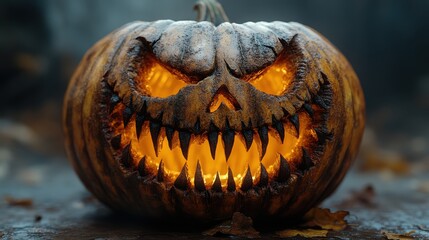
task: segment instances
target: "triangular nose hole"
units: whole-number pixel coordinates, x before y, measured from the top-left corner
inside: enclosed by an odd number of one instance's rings
[[[236,98],[229,92],[228,88],[224,85],[222,85],[216,92],[213,97],[208,107],[207,111],[210,112],[214,112],[223,104],[230,109],[233,110],[238,111],[236,110],[241,110],[241,107]]]

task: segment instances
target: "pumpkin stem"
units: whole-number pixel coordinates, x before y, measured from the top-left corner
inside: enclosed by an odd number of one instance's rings
[[[196,4],[194,6],[194,10],[197,11],[197,21],[208,21],[212,22],[215,26],[217,26],[224,22],[229,22],[229,20],[223,8],[220,3],[216,0],[198,0]]]

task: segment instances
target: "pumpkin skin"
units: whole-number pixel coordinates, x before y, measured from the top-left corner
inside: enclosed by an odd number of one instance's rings
[[[122,27],[101,40],[86,53],[72,78],[65,96],[63,117],[67,154],[82,182],[100,200],[113,209],[147,217],[187,218],[196,220],[211,221],[229,218],[238,211],[257,219],[268,217],[290,219],[301,215],[330,195],[341,182],[357,153],[364,127],[364,98],[357,76],[343,55],[317,32],[298,23],[265,22],[237,24],[225,23],[215,26],[209,22],[159,20],[154,22],[135,22]]]

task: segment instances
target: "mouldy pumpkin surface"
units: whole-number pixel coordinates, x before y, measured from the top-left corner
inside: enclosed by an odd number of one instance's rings
[[[134,22],[124,26],[105,37],[87,52],[72,78],[65,96],[64,109],[64,128],[68,155],[77,173],[88,189],[104,203],[114,209],[144,216],[189,218],[209,221],[230,218],[235,211],[254,218],[271,217],[291,218],[303,214],[331,194],[340,183],[357,153],[364,126],[364,100],[358,78],[349,63],[335,47],[317,32],[299,23],[263,22],[238,24],[225,22],[217,26],[209,22],[159,20],[154,22]]]

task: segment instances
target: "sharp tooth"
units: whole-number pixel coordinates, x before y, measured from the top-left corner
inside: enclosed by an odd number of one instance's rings
[[[159,182],[163,182],[164,180],[164,164],[162,160],[161,160],[159,164],[157,175],[157,181]]]
[[[113,94],[110,99],[110,106],[109,111],[110,113],[113,112],[113,111],[115,107],[120,101],[120,99],[118,95],[117,94]]]
[[[194,125],[194,126],[193,130],[195,134],[199,135],[201,133],[200,120],[199,118],[198,118],[195,124]]]
[[[222,192],[222,188],[220,179],[219,174],[217,171],[215,182],[214,180],[214,182],[211,188],[212,191],[218,192]]]
[[[141,130],[145,120],[147,106],[146,105],[146,101],[144,101],[141,109],[136,115],[136,129],[137,137],[138,139],[141,133]]]
[[[217,147],[218,137],[218,133],[216,132],[209,132],[208,134],[208,138],[209,142],[211,155],[213,159],[215,159],[216,145]]]
[[[201,168],[199,161],[198,160],[195,175],[194,182],[195,188],[196,190],[201,192],[206,190],[203,176]]]
[[[242,121],[242,134],[245,140],[246,147],[247,151],[249,150],[252,144],[253,140],[253,134],[251,121],[249,121],[249,125],[247,128]]]
[[[250,168],[249,165],[245,176],[243,179],[243,180],[241,188],[242,191],[247,191],[252,188],[253,182],[251,174]]]
[[[147,173],[145,168],[146,166],[146,157],[144,157],[139,161],[138,165],[138,169],[137,169],[140,176],[142,176],[142,177],[147,175],[149,173]]]
[[[179,131],[179,135],[180,145],[182,152],[182,153],[186,160],[188,157],[188,153],[191,136],[191,133],[188,132],[184,130],[183,131]]]
[[[309,115],[311,117],[313,117],[314,113],[314,112],[310,104],[306,103],[303,105],[303,106],[305,110]]]
[[[188,187],[187,169],[187,164],[185,163],[181,171],[181,172],[175,181],[174,184],[175,187],[181,190],[186,190]]]
[[[111,143],[112,147],[116,150],[120,149],[121,145],[121,134],[120,134],[116,136],[115,136],[111,139]]]
[[[236,185],[235,183],[233,174],[231,169],[229,167],[228,170],[228,175],[227,190],[231,192],[232,192],[236,190]]]
[[[300,168],[302,171],[306,171],[307,170],[313,166],[314,166],[314,164],[306,149],[304,148],[302,148],[302,161],[300,167]]]
[[[130,107],[126,106],[123,112],[123,117],[124,127],[126,127],[130,121],[131,117],[132,117],[133,113],[132,109]]]
[[[299,119],[297,114],[291,116],[290,115],[289,120],[293,125],[296,131],[296,136],[294,136],[298,138],[299,136],[299,130],[300,126]]]
[[[151,135],[152,141],[156,156],[158,156],[158,139],[159,133],[161,129],[161,124],[159,122],[155,121],[150,121],[150,122],[149,126]]]
[[[218,130],[216,126],[215,126],[213,122],[211,122],[209,127],[209,131],[207,135],[209,142],[211,155],[214,160],[215,158],[215,154],[218,141]]]
[[[326,110],[328,109],[328,107],[325,103],[323,99],[319,95],[315,95],[313,98],[314,101],[317,105]]]
[[[291,174],[289,165],[286,159],[280,154],[280,161],[278,174],[277,181],[280,182],[285,182],[289,179]]]
[[[261,141],[262,148],[261,159],[263,159],[264,155],[265,155],[268,143],[268,128],[265,124],[258,129],[259,136]]]
[[[132,162],[132,158],[130,150],[131,148],[131,143],[127,145],[123,150],[121,158],[121,161],[124,166],[128,168],[131,166]]]
[[[165,127],[166,133],[166,135],[168,142],[169,147],[172,151],[173,145],[172,145],[173,143],[173,139],[174,129],[172,127],[167,126]]]
[[[282,122],[277,120],[273,114],[272,119],[274,129],[278,132],[279,135],[282,143],[284,142],[285,133],[284,132],[284,127]]]
[[[259,165],[261,166],[261,170],[260,179],[258,185],[260,187],[264,187],[268,185],[268,174],[266,170],[266,169],[262,163]]]
[[[233,148],[234,140],[234,131],[230,129],[229,123],[227,119],[226,121],[226,125],[225,130],[222,134],[222,138],[224,143],[224,148],[226,160],[227,162]]]
[[[142,115],[139,113],[137,113],[136,116],[136,131],[137,137],[138,139],[141,133],[141,130],[144,123],[145,119],[144,115]]]
[[[327,140],[333,139],[332,138],[332,134],[328,133],[326,130],[319,128],[315,129],[314,129],[316,133],[318,139],[318,143],[321,144],[325,144]]]

